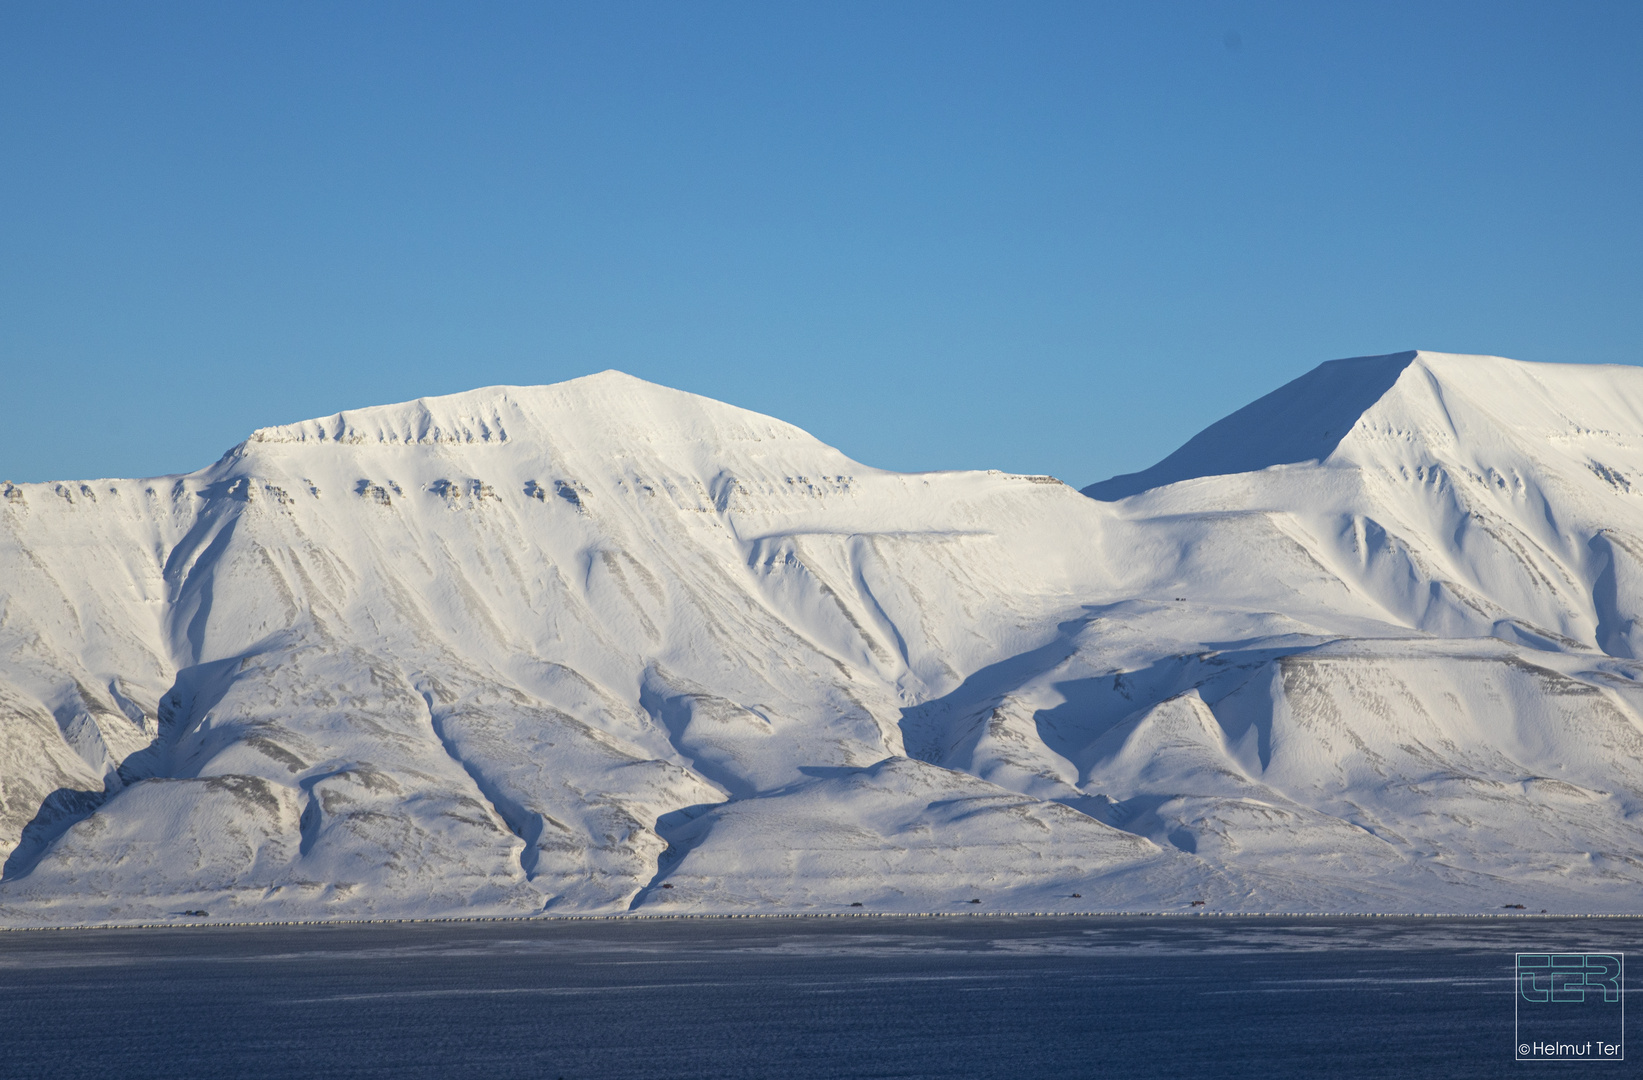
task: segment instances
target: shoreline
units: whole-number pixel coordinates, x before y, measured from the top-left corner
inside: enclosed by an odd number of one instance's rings
[[[604,922],[781,919],[955,919],[1055,918],[1154,919],[1220,919],[1367,920],[1392,919],[1473,920],[1610,920],[1643,919],[1643,913],[1436,913],[1228,912],[1078,912],[1022,911],[1018,912],[778,912],[736,913],[535,915],[531,916],[447,916],[367,919],[105,923],[46,926],[0,926],[0,933],[239,928],[420,925],[427,924]]]

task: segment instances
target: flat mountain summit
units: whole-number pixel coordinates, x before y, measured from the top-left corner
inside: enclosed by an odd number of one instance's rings
[[[1076,491],[1051,478],[991,472],[901,474],[870,468],[776,419],[611,372],[544,387],[494,387],[263,429],[198,473],[162,478],[0,486],[0,924],[21,926],[221,919],[248,921],[604,913],[1079,911],[1635,911],[1643,874],[1643,667],[1635,615],[1643,592],[1643,371],[1418,352],[1329,362],[1211,426],[1153,468]]]

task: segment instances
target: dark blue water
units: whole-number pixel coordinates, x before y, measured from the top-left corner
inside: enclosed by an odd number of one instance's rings
[[[1626,951],[1643,924],[1630,920],[1529,920],[993,917],[598,921],[0,933],[0,1074],[8,1078],[570,1078],[1177,1077],[1497,1077],[1545,1067],[1514,1062],[1514,952],[1534,950]],[[1600,1075],[1629,1075],[1633,1065],[1599,1067]]]

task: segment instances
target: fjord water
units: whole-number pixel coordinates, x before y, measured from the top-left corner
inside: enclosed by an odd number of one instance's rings
[[[1635,920],[1166,917],[919,918],[598,920],[18,932],[0,935],[0,1075],[50,1078],[124,1076],[401,1078],[1084,1077],[1487,1077],[1513,1070],[1513,953],[1523,949],[1625,951],[1639,928]]]

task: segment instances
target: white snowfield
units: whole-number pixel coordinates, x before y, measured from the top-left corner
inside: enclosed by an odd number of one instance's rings
[[[1078,911],[1635,912],[1643,909],[1643,633],[1643,369],[1529,364],[1493,357],[1411,353],[1331,362],[1212,426],[1151,470],[1076,491],[1051,478],[964,472],[903,475],[869,468],[777,420],[610,372],[553,386],[491,388],[258,431],[209,469],[167,478],[0,486],[0,925],[294,920],[588,914]]]

